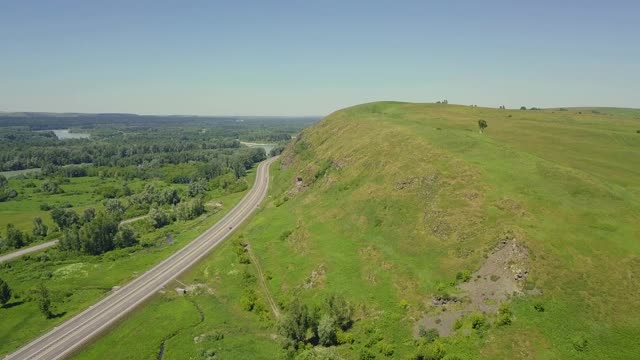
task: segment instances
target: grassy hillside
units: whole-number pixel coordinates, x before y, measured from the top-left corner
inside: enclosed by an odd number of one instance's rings
[[[329,294],[341,294],[355,305],[355,323],[335,351],[343,358],[415,358],[420,352],[428,358],[497,359],[609,359],[633,358],[640,348],[640,214],[640,110],[592,108],[529,111],[492,109],[439,104],[381,103],[366,104],[338,111],[303,132],[272,167],[273,179],[269,201],[250,223],[239,230],[235,238],[249,243],[265,274],[268,289],[285,312],[294,298],[309,304],[321,303]],[[276,320],[242,311],[240,273],[259,275],[250,265],[237,263],[232,239],[182,281],[210,286],[212,292],[186,296],[202,310],[202,322],[194,328],[193,314],[173,323],[181,331],[147,338],[158,345],[167,338],[165,358],[180,358],[171,345],[205,356],[207,349],[234,358],[250,358],[263,347],[271,355],[278,342]],[[516,293],[506,298],[483,293],[482,282],[501,284],[515,263],[496,258],[496,247],[514,242],[519,250],[525,275],[515,280]],[[451,334],[428,345],[416,340],[419,325],[431,317],[447,318],[448,314],[460,314]],[[151,321],[149,312],[141,311],[81,357],[89,358],[116,343],[122,347],[126,332],[134,332],[136,321]],[[212,330],[225,332],[224,340],[194,342],[194,337]],[[165,301],[183,302],[170,293],[154,300],[154,309],[170,312]],[[493,309],[482,314],[473,306],[475,293],[483,296],[481,307]],[[266,304],[265,294],[255,285],[259,304]],[[477,125],[479,119],[487,120],[488,128],[481,134]],[[434,300],[456,298],[455,302],[434,305]],[[509,308],[498,315],[495,310],[502,301]]]

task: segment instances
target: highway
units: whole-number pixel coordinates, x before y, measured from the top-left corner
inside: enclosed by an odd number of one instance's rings
[[[203,258],[217,245],[230,235],[234,229],[249,217],[260,204],[266,195],[269,183],[269,165],[277,158],[273,157],[259,164],[254,186],[236,206],[218,222],[190,243],[151,269],[81,313],[75,316],[5,358],[7,359],[29,359],[33,360],[60,359],[68,357],[82,346],[93,339],[138,306],[187,269]]]

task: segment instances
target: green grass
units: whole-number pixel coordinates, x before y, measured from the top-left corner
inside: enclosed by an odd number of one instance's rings
[[[277,358],[280,351],[279,346],[269,337],[273,332],[262,324],[256,325],[256,319],[254,315],[241,309],[237,300],[242,294],[240,279],[242,268],[247,265],[238,265],[231,241],[227,241],[217,248],[215,257],[199,265],[180,281],[190,284],[200,284],[208,287],[198,293],[179,296],[174,291],[174,287],[184,287],[180,283],[174,282],[167,287],[166,293],[156,297],[143,307],[133,313],[130,317],[75,357],[81,359],[122,358],[140,359],[157,357],[161,344],[165,340],[164,359],[179,359],[192,358],[197,359],[203,350],[213,350],[221,359],[270,359]],[[195,343],[194,338],[214,332],[224,334],[223,340],[208,339]],[[146,331],[147,327],[152,327],[158,331]]]
[[[77,212],[81,212],[84,208],[100,206],[104,197],[94,191],[98,188],[109,185],[120,187],[123,182],[115,179],[92,177],[81,177],[79,178],[70,178],[68,183],[64,183],[59,186],[66,192],[59,194],[48,194],[40,191],[42,184],[45,180],[33,179],[9,179],[9,186],[17,191],[19,195],[17,198],[4,202],[0,202],[0,231],[3,235],[7,224],[12,223],[19,229],[31,233],[33,226],[33,217],[41,217],[49,227],[50,231],[54,230],[55,226],[51,219],[50,212],[41,210],[40,205],[45,203],[55,207],[69,202]],[[144,180],[134,180],[126,183],[134,191],[140,190],[144,185]],[[36,187],[30,187],[26,184],[31,184]]]
[[[599,108],[532,111],[504,110],[448,105],[383,102],[361,105],[334,113],[305,132],[272,167],[272,182],[265,208],[235,234],[249,241],[265,272],[273,276],[267,283],[277,302],[286,303],[295,297],[309,303],[319,302],[328,293],[340,293],[356,304],[358,318],[351,332],[356,342],[336,349],[347,359],[357,359],[360,351],[368,345],[376,355],[385,343],[394,348],[394,358],[406,358],[416,351],[411,331],[435,292],[449,284],[459,271],[479,269],[487,253],[506,231],[511,233],[531,251],[530,280],[543,294],[512,299],[513,322],[509,326],[493,326],[442,340],[447,353],[467,359],[537,358],[542,359],[623,359],[640,353],[640,301],[640,175],[640,110]],[[251,358],[256,354],[274,358],[279,344],[266,336],[278,331],[256,315],[240,310],[237,260],[230,246],[232,239],[219,248],[181,281],[207,284],[214,292],[176,299],[173,294],[158,296],[149,305],[158,310],[162,303],[191,301],[201,305],[205,320],[197,324],[186,314],[175,326],[183,329],[168,341],[165,359],[180,359],[212,347],[224,358]],[[126,338],[151,310],[143,308],[79,357],[109,356],[116,343],[127,348],[138,339]],[[193,343],[193,337],[214,329],[225,333],[224,341],[203,345]],[[163,333],[144,337],[157,350],[162,339],[175,331],[169,328]],[[325,269],[312,289],[303,288],[311,272]],[[478,119],[487,120],[489,127],[480,135],[477,126]],[[302,177],[305,189],[293,192],[297,176]],[[131,358],[149,358],[153,352],[139,352]],[[588,345],[577,350],[576,339],[586,339]],[[544,303],[545,312],[535,311],[534,304]],[[172,316],[170,307],[165,307],[166,317]],[[148,327],[161,322],[150,320]]]
[[[54,248],[41,253],[26,256],[20,259],[0,265],[0,277],[13,287],[14,296],[9,306],[0,309],[0,317],[2,321],[0,328],[0,355],[8,353],[84,309],[108,293],[114,286],[123,284],[150,268],[195,238],[215,223],[239,201],[246,192],[223,195],[217,189],[208,195],[223,204],[223,209],[215,214],[207,213],[199,218],[186,222],[177,222],[157,230],[141,234],[141,246],[111,251],[100,256],[86,256],[63,253]],[[51,290],[54,310],[59,316],[53,319],[47,320],[38,312],[37,305],[32,299],[33,289],[42,282]],[[87,178],[79,178],[76,185],[91,188],[93,179]],[[255,171],[249,171],[247,180],[251,185],[255,178]],[[136,228],[149,230],[148,226],[140,222],[135,224]],[[170,233],[175,241],[170,245],[165,239]]]

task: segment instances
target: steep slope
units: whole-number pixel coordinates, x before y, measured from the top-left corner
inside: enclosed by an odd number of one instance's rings
[[[138,324],[158,324],[149,318],[191,300],[203,310],[204,323],[194,326],[188,316],[173,323],[184,331],[146,338],[146,342],[165,346],[164,359],[217,355],[221,358],[274,358],[277,354],[296,359],[370,359],[374,358],[449,359],[634,359],[640,351],[640,277],[640,111],[629,109],[580,108],[535,111],[503,110],[451,105],[385,102],[366,104],[338,111],[303,132],[272,166],[271,195],[254,218],[182,281],[193,286],[205,286],[212,290],[180,297],[170,291],[98,343],[80,358],[103,358],[111,348],[135,349]],[[322,347],[309,329],[298,344],[288,343],[276,323],[288,319],[300,302],[313,309],[336,293],[355,305],[353,327],[336,333],[336,347]],[[265,291],[274,298],[282,315],[277,320],[269,309]],[[249,248],[263,271],[257,272],[243,250]],[[480,134],[477,120],[485,120],[489,127]],[[318,332],[327,327],[326,318],[319,316]],[[441,337],[433,341],[432,327]],[[311,324],[298,315],[299,324]]]
[[[361,306],[354,331],[357,342],[343,356],[364,347],[372,328],[378,329],[387,343],[396,348],[396,354],[411,354],[415,347],[409,340],[423,316],[443,311],[433,306],[433,299],[452,294],[462,299],[462,304],[451,304],[449,310],[465,310],[473,300],[457,284],[485,265],[501,240],[515,241],[527,251],[525,275],[518,279],[522,295],[511,299],[512,324],[480,332],[461,329],[443,343],[450,353],[477,354],[487,358],[539,357],[624,358],[640,352],[635,336],[640,335],[640,257],[640,133],[640,111],[623,112],[589,109],[514,111],[448,105],[391,103],[366,104],[336,112],[302,134],[283,155],[273,190],[273,208],[264,211],[246,232],[265,269],[275,275],[269,286],[284,304],[291,298],[319,299],[323,293],[339,292]],[[490,125],[482,135],[476,126],[480,118]],[[499,301],[488,296],[488,303]]]

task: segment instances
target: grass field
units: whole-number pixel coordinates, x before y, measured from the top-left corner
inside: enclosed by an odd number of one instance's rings
[[[222,211],[208,212],[192,221],[179,221],[160,229],[154,230],[144,222],[133,223],[139,231],[141,244],[139,246],[111,251],[99,256],[78,255],[61,252],[54,248],[41,253],[33,254],[11,262],[0,264],[0,277],[12,286],[14,295],[12,301],[0,311],[1,326],[0,327],[0,356],[8,353],[87,307],[110,292],[113,286],[121,285],[150,268],[202,233],[216,222],[242,198],[246,191],[225,195],[219,190],[209,191],[208,197],[223,205]],[[69,192],[63,194],[30,200],[28,195],[19,202],[20,207],[12,212],[10,207],[5,208],[4,214],[10,214],[13,222],[20,218],[21,214],[28,214],[29,221],[39,202],[45,200],[51,203],[73,201],[76,209],[93,204],[96,200],[88,189],[98,186],[98,178],[74,178],[69,188],[79,192],[86,187],[84,194],[74,195]],[[36,302],[32,301],[34,288],[43,282],[51,291],[55,317],[47,320],[40,314]],[[252,169],[248,174],[247,181],[251,185],[256,177]],[[132,190],[142,186],[142,182],[131,183]],[[103,186],[110,180],[101,180],[99,184]],[[174,241],[167,241],[170,236]],[[49,217],[42,217],[50,221]]]
[[[50,194],[39,191],[42,185],[46,180],[34,179],[9,179],[9,186],[19,192],[19,197],[10,201],[0,203],[0,228],[3,233],[8,223],[14,224],[17,228],[30,233],[33,228],[33,217],[41,217],[52,231],[55,227],[48,211],[40,210],[40,205],[45,203],[55,207],[67,203],[71,204],[76,211],[81,213],[84,208],[100,206],[104,197],[94,191],[99,188],[106,186],[120,186],[123,181],[107,178],[101,179],[97,177],[80,177],[78,178],[70,178],[68,182],[60,185],[66,192],[59,194]],[[144,181],[137,179],[126,183],[134,191],[140,191],[144,185]]]
[[[205,358],[203,351],[212,350],[222,359],[272,358],[285,355],[279,348],[275,319],[241,309],[243,288],[239,273],[255,273],[249,265],[238,264],[233,243],[241,236],[250,243],[268,277],[269,290],[282,306],[296,297],[312,305],[328,294],[341,293],[356,305],[356,322],[349,332],[354,340],[337,347],[337,353],[346,359],[357,359],[368,353],[378,358],[415,358],[414,330],[417,323],[431,308],[431,299],[436,293],[458,291],[452,284],[458,272],[472,272],[481,267],[496,244],[508,234],[529,250],[529,275],[524,286],[537,292],[513,297],[508,301],[513,315],[510,325],[498,326],[494,314],[487,314],[488,326],[475,327],[466,317],[455,335],[435,341],[451,359],[635,359],[640,349],[640,216],[640,110],[599,108],[553,109],[536,111],[502,110],[451,105],[384,102],[361,105],[336,112],[305,131],[272,168],[271,197],[253,219],[181,281],[202,286],[202,291],[179,298],[170,288],[79,355],[79,359],[155,357],[165,339],[164,359]],[[224,339],[199,342],[193,338],[209,333],[224,333]],[[490,126],[481,134],[476,127],[480,118]]]

